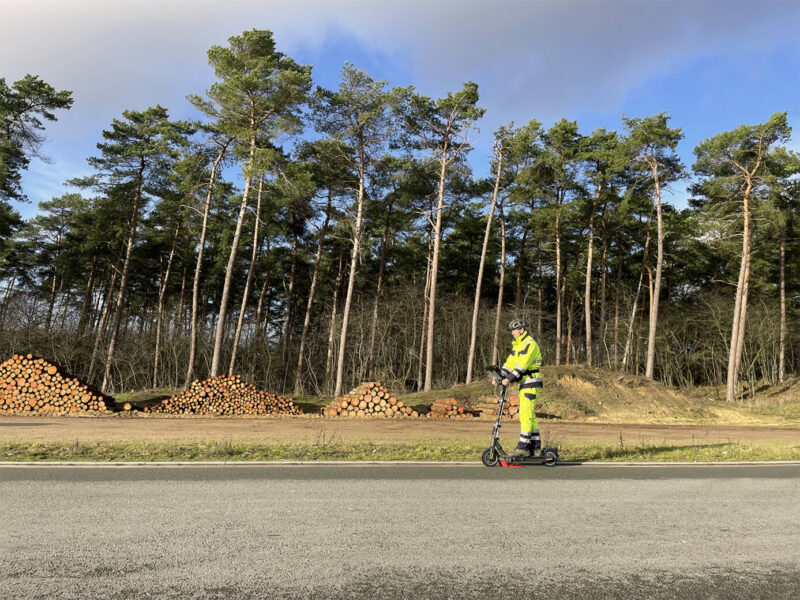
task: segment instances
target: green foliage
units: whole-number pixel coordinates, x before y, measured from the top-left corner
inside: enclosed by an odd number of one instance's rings
[[[770,265],[775,263],[768,253],[771,246],[769,242],[782,234],[784,227],[791,215],[791,178],[800,168],[800,160],[797,155],[775,145],[788,140],[791,130],[787,124],[786,113],[774,113],[766,123],[755,125],[744,125],[702,141],[694,150],[696,161],[692,168],[700,178],[691,188],[694,195],[691,201],[693,207],[700,209],[698,215],[707,247],[713,251],[723,265],[729,281],[733,282],[741,252],[740,233],[744,217],[743,202],[747,194],[749,210],[753,218],[754,253],[752,270],[757,289],[774,286],[774,278],[769,276]]]
[[[293,59],[276,50],[275,43],[271,32],[266,30],[251,30],[228,39],[229,47],[213,46],[208,52],[208,58],[218,80],[208,90],[208,101],[195,96],[188,97],[192,103],[214,121],[215,130],[233,138],[246,146],[240,150],[246,155],[249,151],[249,143],[254,136],[262,135],[267,139],[273,139],[283,133],[298,132],[301,126],[299,108],[305,100],[311,84],[311,67],[297,64]]]
[[[371,361],[375,376],[401,389],[412,387],[419,367],[426,283],[440,192],[443,203],[434,353],[436,385],[450,385],[465,376],[469,315],[498,158],[503,157],[497,196],[506,222],[506,270],[502,319],[520,315],[542,327],[541,345],[547,362],[555,357],[556,302],[562,309],[562,343],[571,340],[570,362],[581,360],[585,351],[584,313],[591,308],[594,355],[603,367],[620,368],[623,350],[629,345],[628,371],[637,372],[645,362],[646,331],[656,258],[655,187],[674,186],[686,175],[676,152],[683,135],[666,113],[623,119],[619,130],[582,131],[577,122],[562,118],[547,128],[538,120],[498,127],[487,179],[476,178],[466,161],[470,134],[484,114],[475,82],[436,99],[374,79],[356,65],[344,64],[336,90],[312,89],[311,70],[278,51],[272,32],[252,29],[208,50],[215,77],[205,96],[188,96],[204,122],[174,122],[162,106],[123,113],[103,134],[91,176],[70,181],[87,195],[68,194],[41,204],[39,215],[25,223],[9,202],[24,199],[19,176],[40,151],[45,123],[72,104],[71,95],[31,76],[13,84],[0,81],[0,350],[10,352],[46,349],[80,376],[89,376],[92,347],[107,342],[109,325],[101,318],[115,298],[132,218],[138,218],[114,376],[117,389],[151,384],[153,375],[140,365],[150,365],[159,291],[173,243],[176,253],[164,300],[161,385],[184,386],[192,283],[211,171],[217,165],[199,286],[197,377],[206,373],[243,192],[240,180],[251,183],[241,244],[232,261],[230,306],[239,306],[250,263],[255,191],[262,189],[262,212],[240,352],[243,374],[268,389],[282,392],[291,381],[318,243],[326,222],[318,280],[305,347],[304,389],[326,392],[331,382],[327,354],[336,351],[359,201],[363,209],[346,352],[345,386],[357,384]],[[663,202],[664,258],[655,378],[681,385],[715,382],[724,376],[732,287],[739,267],[743,195],[748,192],[753,221],[751,333],[744,346],[743,376],[752,381],[777,377],[780,249],[785,250],[788,333],[786,349],[787,372],[800,368],[800,240],[800,156],[782,146],[789,140],[787,113],[776,113],[765,124],[740,126],[697,144],[691,205],[680,211]],[[477,339],[477,364],[490,353],[500,260],[500,229],[494,225],[490,234]],[[590,299],[583,298],[590,225],[594,243]],[[365,357],[375,310],[378,324],[375,357]],[[45,331],[46,313],[53,312],[53,327]],[[383,274],[381,296],[376,299],[378,273]],[[288,352],[276,346],[288,334]],[[231,353],[229,333],[221,353]]]
[[[412,148],[419,150],[427,150],[442,153],[445,157],[454,156],[468,150],[466,137],[469,130],[475,122],[483,116],[485,109],[478,107],[478,85],[473,82],[466,82],[461,90],[456,93],[448,92],[446,96],[435,100],[415,93],[412,88],[407,89],[403,102],[402,115],[406,132],[406,143]]]
[[[642,118],[622,118],[627,134],[624,142],[630,154],[632,169],[650,190],[657,182],[662,190],[672,183],[685,177],[684,167],[676,153],[677,145],[684,135],[680,128],[669,128],[668,123],[670,118],[665,112]]]
[[[158,105],[142,111],[123,110],[123,119],[113,119],[110,129],[103,131],[104,142],[98,143],[99,156],[87,158],[88,163],[97,171],[96,175],[81,179],[72,180],[73,185],[83,188],[93,188],[102,193],[108,194],[115,190],[126,190],[130,192],[139,189],[146,194],[157,195],[166,184],[172,163],[178,156],[178,149],[187,144],[186,136],[194,132],[191,123],[169,121],[167,109]]]
[[[0,78],[0,208],[10,199],[25,200],[20,184],[21,171],[26,170],[32,156],[41,158],[40,149],[45,139],[43,132],[45,127],[43,121],[56,121],[55,110],[70,109],[73,102],[71,92],[66,90],[58,91],[38,77],[29,74],[9,87],[4,78]]]

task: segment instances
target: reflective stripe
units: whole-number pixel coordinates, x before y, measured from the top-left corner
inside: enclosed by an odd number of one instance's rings
[[[541,378],[531,379],[527,380],[519,386],[520,390],[524,389],[539,388],[543,388],[543,382]]]
[[[518,351],[513,351],[512,349],[512,354],[516,356],[522,356],[528,353],[530,349],[530,344],[529,344],[522,349]]]

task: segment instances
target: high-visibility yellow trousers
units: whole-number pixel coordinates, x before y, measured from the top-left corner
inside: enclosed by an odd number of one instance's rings
[[[528,433],[538,429],[538,422],[535,413],[535,407],[538,396],[539,388],[526,388],[519,391],[520,405],[520,412],[519,410],[520,420],[521,432]]]

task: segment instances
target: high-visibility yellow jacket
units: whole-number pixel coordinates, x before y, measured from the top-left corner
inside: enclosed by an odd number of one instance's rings
[[[512,383],[521,382],[520,389],[543,387],[540,372],[542,361],[541,352],[537,343],[528,332],[524,331],[522,335],[513,341],[512,350],[501,370],[502,374]]]

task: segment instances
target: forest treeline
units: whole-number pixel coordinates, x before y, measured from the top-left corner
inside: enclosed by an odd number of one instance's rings
[[[785,111],[697,142],[692,166],[682,164],[675,150],[684,136],[666,113],[623,119],[618,130],[581,131],[578,122],[562,119],[547,129],[537,120],[497,129],[487,178],[476,177],[469,165],[470,137],[484,114],[474,82],[437,99],[375,79],[354,65],[345,64],[335,91],[313,86],[311,69],[277,50],[270,31],[252,29],[207,52],[216,80],[204,95],[187,97],[202,119],[174,120],[160,104],[142,111],[126,110],[104,130],[95,155],[87,158],[93,174],[68,181],[72,192],[40,203],[37,215],[24,221],[11,203],[26,200],[20,176],[42,149],[45,123],[72,106],[71,91],[57,90],[34,75],[0,88],[0,355],[27,352],[47,357],[106,392],[187,385],[195,378],[237,372],[268,391],[336,395],[364,380],[382,380],[393,387],[429,389],[484,377],[483,365],[502,360],[509,346],[505,325],[513,316],[525,318],[548,364],[581,364],[636,373],[673,385],[726,384],[729,401],[742,394],[742,381],[780,382],[798,369],[798,220],[800,156],[785,148],[791,134]],[[667,201],[673,191],[689,187],[689,205],[679,210]]]

